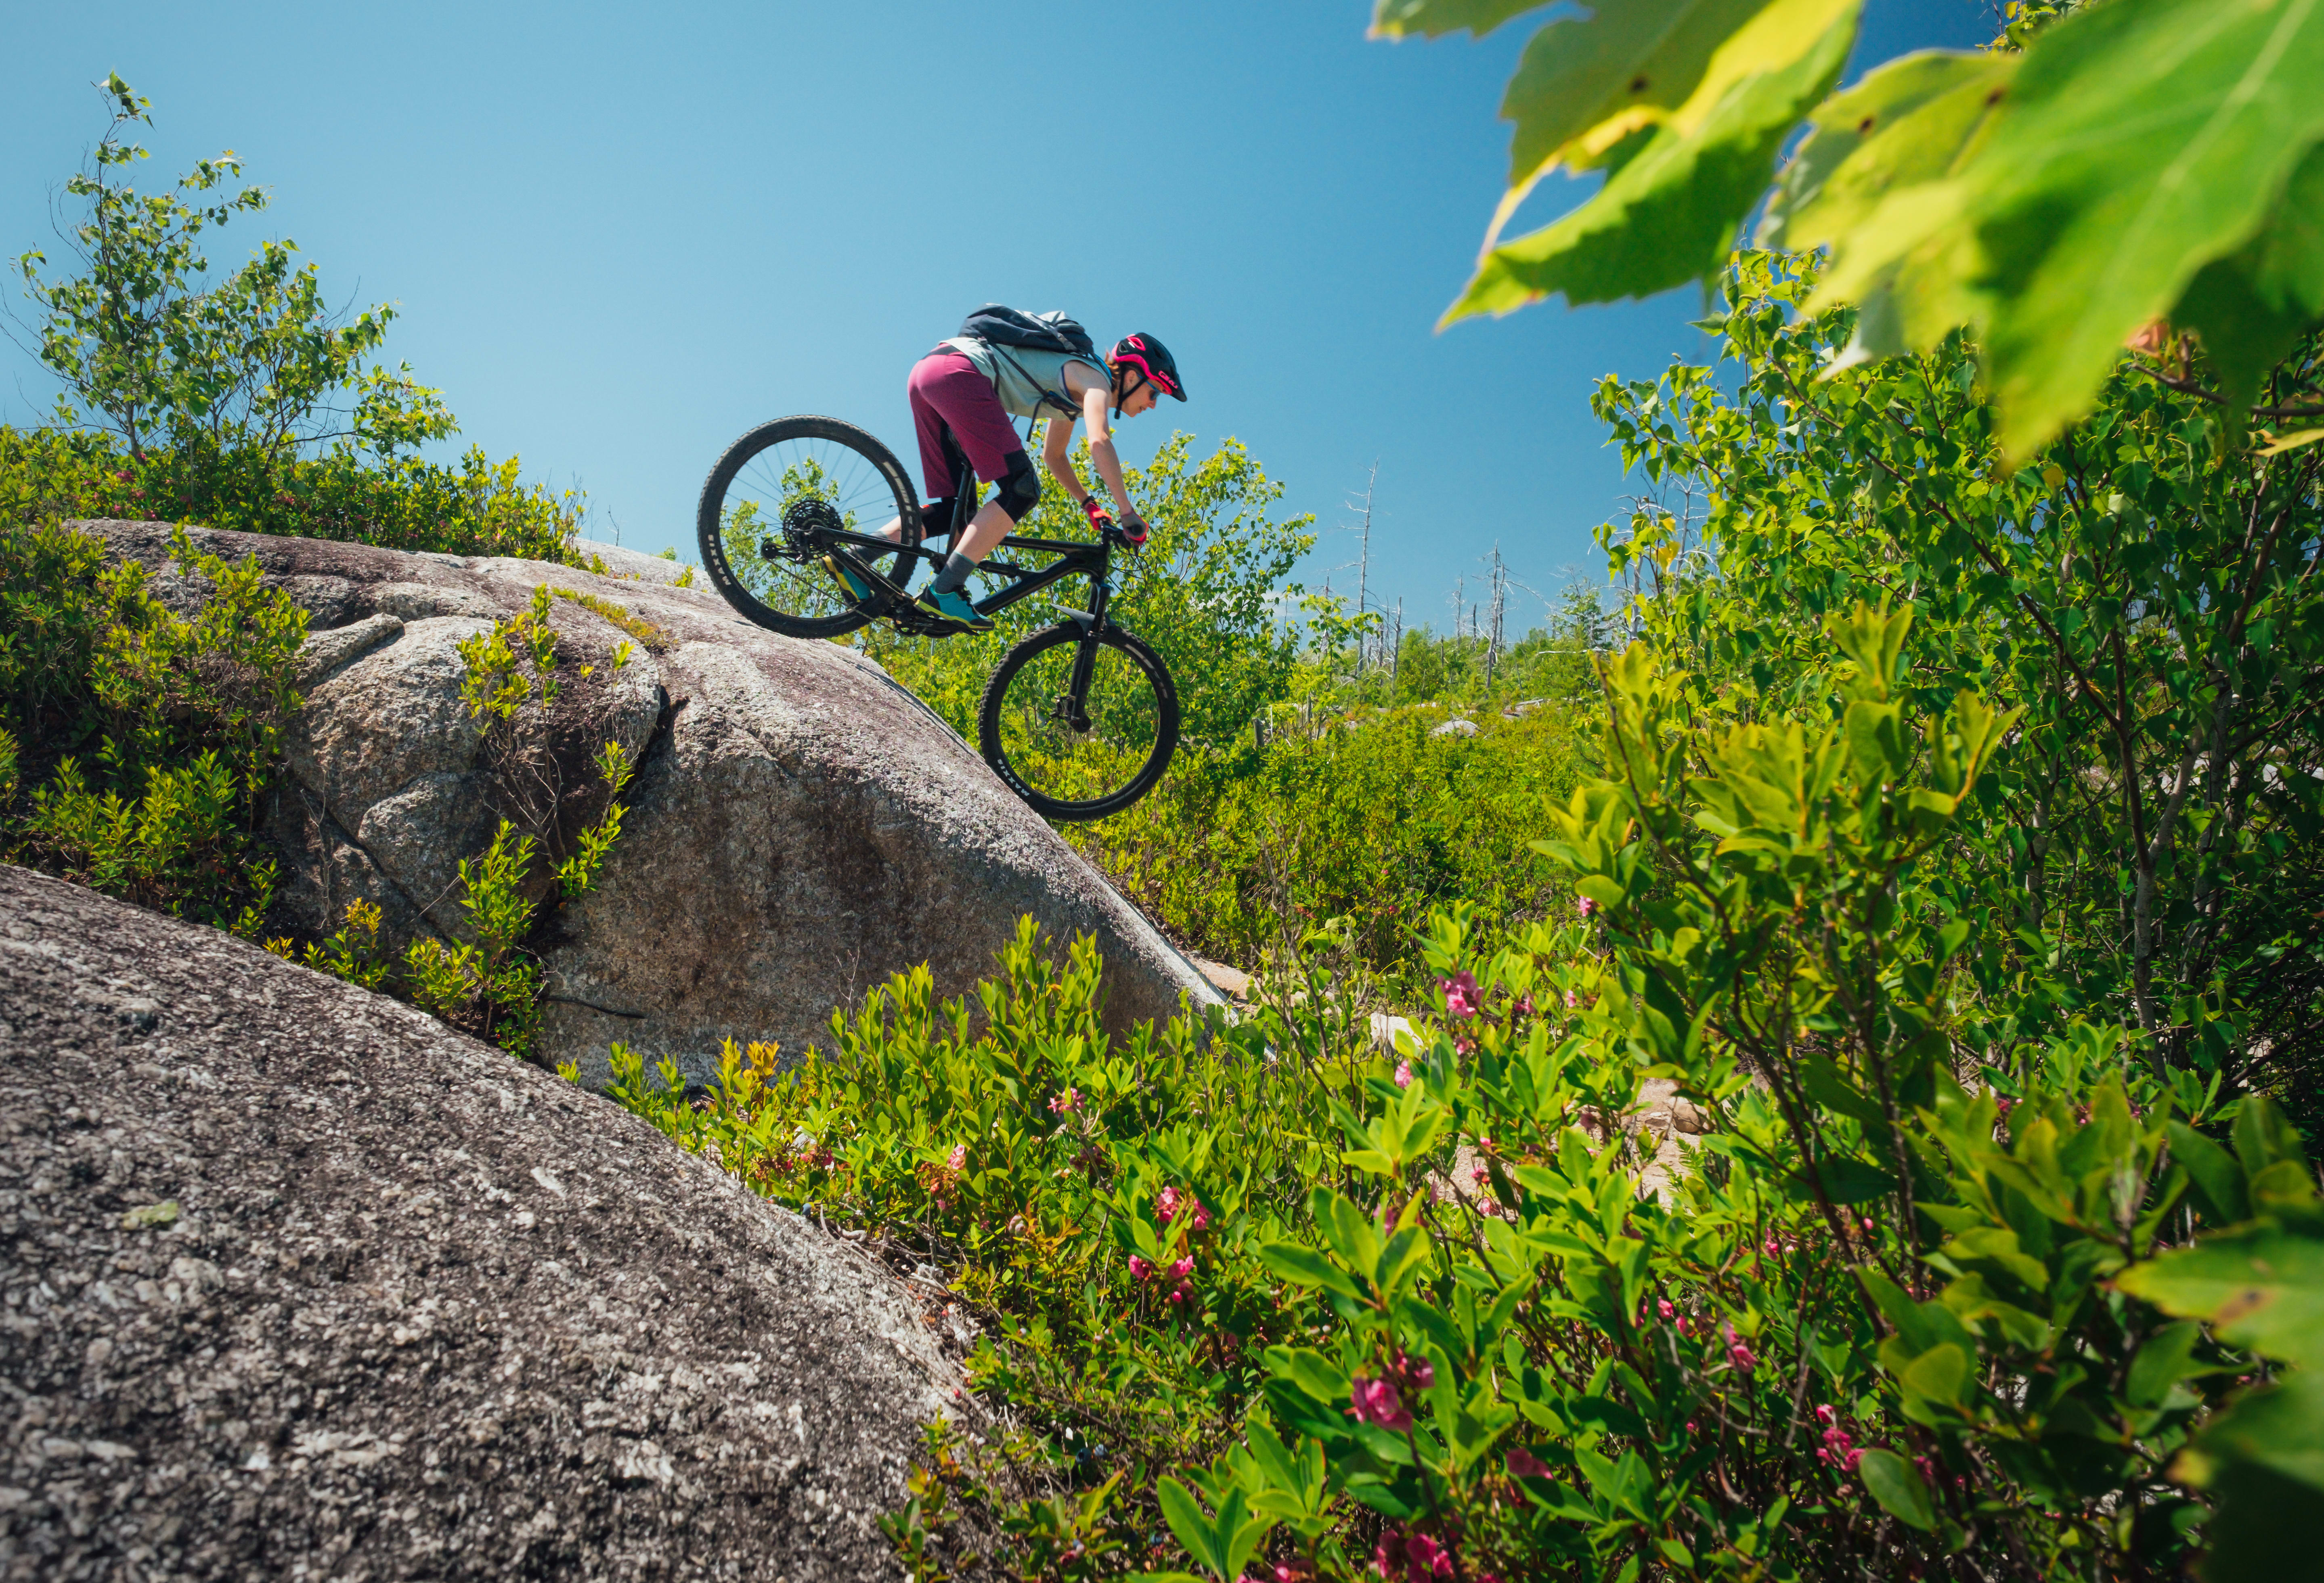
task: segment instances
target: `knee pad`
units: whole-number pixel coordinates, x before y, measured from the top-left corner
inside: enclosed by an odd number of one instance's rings
[[[1008,454],[1004,474],[997,482],[999,486],[996,498],[1013,523],[1020,523],[1040,499],[1041,487],[1028,454],[1021,448]]]

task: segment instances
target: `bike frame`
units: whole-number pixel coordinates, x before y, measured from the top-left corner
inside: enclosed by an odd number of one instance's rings
[[[1110,593],[1111,540],[1071,541],[1010,535],[1002,539],[995,551],[1017,550],[1057,555],[1057,561],[1038,569],[990,557],[977,567],[978,572],[1006,577],[1008,585],[973,604],[979,613],[989,616],[1027,598],[1055,583],[1080,574],[1091,578],[1091,609],[1069,613],[1095,631],[1104,628]],[[842,529],[825,529],[818,536],[831,543],[883,557],[899,552],[894,541]],[[930,549],[924,543],[903,552],[940,569],[950,551]],[[899,580],[883,578],[879,580],[897,586]],[[890,610],[890,618],[902,611]]]
[[[1082,574],[1090,577],[1090,608],[1065,613],[1082,628],[1065,698],[1057,700],[1064,718],[1077,732],[1091,728],[1085,704],[1099,646],[1098,636],[1107,630],[1112,536],[1109,532],[1094,542],[1059,540],[1012,535],[1002,538],[995,551],[1010,549],[1057,555],[1051,565],[1038,569],[991,557],[979,564],[978,571],[1007,578],[1006,586],[972,605],[981,615],[991,616],[1059,581]],[[941,635],[949,631],[920,617],[908,602],[902,602],[899,585],[858,562],[858,568],[890,587],[898,601],[884,615],[901,630]],[[825,529],[820,536],[835,546],[861,549],[882,556],[897,554],[899,547],[890,540],[843,529]],[[906,553],[941,569],[950,551],[931,550],[924,542]],[[948,545],[958,526],[944,532]]]

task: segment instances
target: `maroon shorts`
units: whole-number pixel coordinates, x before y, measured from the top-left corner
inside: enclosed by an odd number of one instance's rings
[[[943,437],[948,428],[981,480],[994,483],[1007,471],[1006,458],[1025,447],[991,383],[964,354],[943,347],[921,358],[912,369],[907,384],[928,497],[945,499],[954,492]]]

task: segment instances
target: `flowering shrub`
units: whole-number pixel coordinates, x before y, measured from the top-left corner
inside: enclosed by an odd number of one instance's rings
[[[1106,1577],[1160,1567],[1236,1578],[2167,1575],[2200,1551],[2209,1532],[2266,1532],[2255,1493],[2304,1477],[2300,1361],[2324,1352],[2312,1313],[2324,1227],[2301,1147],[2269,1104],[2150,1061],[2119,1027],[2070,1018],[2037,1036],[1980,1022],[1972,1045],[1950,983],[1968,941],[1909,882],[1966,800],[2002,725],[1967,696],[1930,717],[1883,680],[1890,617],[1860,610],[1839,633],[1835,711],[1796,727],[1683,726],[1667,706],[1682,681],[1635,654],[1615,668],[1608,754],[1627,778],[1583,790],[1545,845],[1594,903],[1588,914],[1488,937],[1462,908],[1437,915],[1419,941],[1445,1013],[1380,1051],[1335,988],[1228,1023],[1184,1017],[1116,1046],[1098,1027],[1098,964],[1085,942],[1055,963],[1026,926],[972,1011],[932,1004],[924,972],[890,981],[791,1070],[730,1051],[718,1094],[689,1106],[674,1083],[632,1082],[622,1100],[779,1199],[872,1232],[901,1259],[936,1258],[988,1326],[972,1370],[1020,1427],[992,1445],[946,1440],[895,1532],[920,1576],[975,1567],[958,1537],[981,1525],[1019,1576]],[[1708,1125],[1659,1191],[1643,1183],[1662,1141],[1636,1120],[1646,1079],[1673,1078]],[[2253,1322],[2230,1282],[2283,1291],[2282,1319]]]

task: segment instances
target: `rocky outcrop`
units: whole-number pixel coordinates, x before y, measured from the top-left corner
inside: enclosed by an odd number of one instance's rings
[[[897,1565],[875,1518],[899,1505],[918,1425],[963,1405],[959,1377],[914,1301],[862,1254],[754,1195],[613,1105],[458,1034],[432,1019],[205,930],[0,866],[0,1578],[53,1583],[102,1578],[893,1578]]]
[[[604,806],[588,762],[606,740],[640,758],[624,828],[593,894],[557,911],[535,947],[549,971],[541,1054],[602,1080],[613,1041],[705,1077],[724,1039],[776,1041],[794,1054],[825,1034],[831,1009],[897,971],[927,962],[940,996],[967,993],[1027,912],[1058,938],[1092,933],[1107,959],[1108,1018],[1115,1032],[1218,995],[1101,876],[1012,795],[959,736],[864,657],[838,643],[787,639],[744,623],[708,588],[669,586],[683,568],[601,546],[611,576],[537,562],[404,553],[330,542],[194,531],[198,547],[231,560],[251,555],[311,612],[301,710],[290,720],[285,769],[270,793],[265,830],[282,854],[281,907],[309,934],[328,933],[354,899],[381,906],[390,944],[463,931],[458,861],[478,854],[507,817],[561,856]],[[604,600],[613,617],[564,597],[553,602],[561,695],[522,764],[495,751],[461,701],[461,643],[525,606],[539,586]],[[166,526],[109,522],[76,523],[153,569],[164,598],[197,601],[207,585],[169,570]],[[533,892],[547,895],[550,866],[537,862]]]

